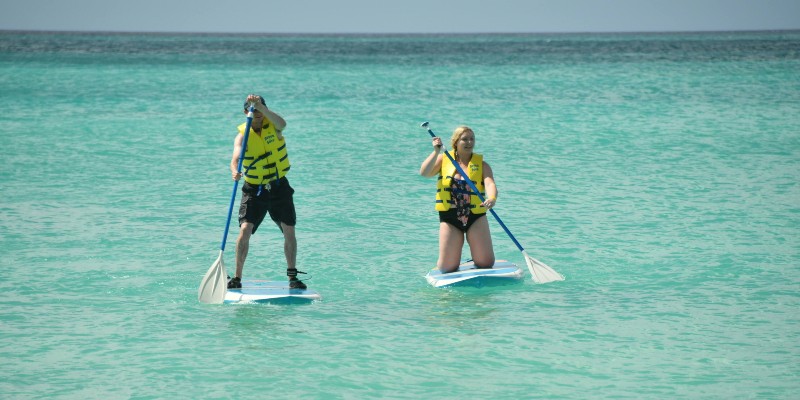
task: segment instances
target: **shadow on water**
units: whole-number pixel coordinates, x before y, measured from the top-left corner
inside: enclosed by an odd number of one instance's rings
[[[263,303],[251,302],[228,304],[222,306],[231,309],[228,323],[231,330],[235,332],[251,334],[259,336],[266,332],[273,332],[268,336],[286,334],[292,332],[302,332],[307,329],[301,327],[303,323],[298,324],[298,320],[304,320],[304,316],[297,316],[300,309],[308,310],[307,306],[311,305],[316,302],[307,300],[300,302],[291,299],[287,301]]]
[[[513,291],[519,289],[515,286],[524,286],[521,280],[495,279],[487,278],[483,282],[469,283],[462,285],[454,285],[442,288],[434,288],[428,287],[420,292],[421,303],[424,304],[424,314],[435,330],[454,331],[469,334],[481,334],[490,332],[493,323],[508,305],[501,300],[508,296],[508,291]]]

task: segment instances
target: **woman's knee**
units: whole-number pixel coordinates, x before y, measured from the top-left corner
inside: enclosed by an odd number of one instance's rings
[[[478,257],[474,257],[473,260],[475,264],[476,268],[492,268],[495,262],[495,258],[493,254],[491,255]]]

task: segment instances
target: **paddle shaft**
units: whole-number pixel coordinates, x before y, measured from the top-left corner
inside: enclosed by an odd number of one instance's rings
[[[237,173],[241,172],[250,130],[253,118],[254,106],[251,104],[247,118],[246,126],[240,154],[237,167]],[[232,212],[234,205],[239,181],[235,179],[231,196],[227,220],[221,243],[220,250],[224,252],[229,229],[230,222],[232,217]]]
[[[454,166],[461,176],[465,178],[465,180],[473,191],[479,198],[481,202],[485,202],[485,198],[481,194],[479,190],[460,166],[447,150],[443,146],[444,153]],[[524,249],[493,209],[490,208],[489,211],[511,239],[520,251],[524,251]],[[432,138],[436,138],[436,136],[430,128],[425,128]]]

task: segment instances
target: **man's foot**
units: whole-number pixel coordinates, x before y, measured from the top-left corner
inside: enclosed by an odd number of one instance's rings
[[[303,282],[295,277],[292,277],[289,281],[289,288],[292,289],[306,289],[307,287]]]
[[[235,289],[242,288],[241,279],[240,277],[234,277],[228,281],[227,288],[230,289]]]
[[[297,274],[305,274],[305,272],[299,271],[294,268],[287,268],[287,275],[289,278],[289,289],[306,289],[307,287],[301,280],[297,279]]]

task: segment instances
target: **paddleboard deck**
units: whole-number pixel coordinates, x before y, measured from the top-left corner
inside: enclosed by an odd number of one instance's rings
[[[458,285],[477,286],[488,286],[514,283],[523,277],[523,270],[516,265],[506,260],[497,260],[492,268],[476,268],[474,262],[470,261],[462,263],[457,271],[446,273],[442,273],[438,268],[434,268],[425,275],[426,279],[433,287],[441,287]]]
[[[287,280],[280,281],[258,280],[242,280],[242,288],[234,289],[228,289],[225,296],[224,303],[269,303],[276,304],[309,303],[322,298],[318,292],[310,289],[293,289],[289,288],[289,284]]]

